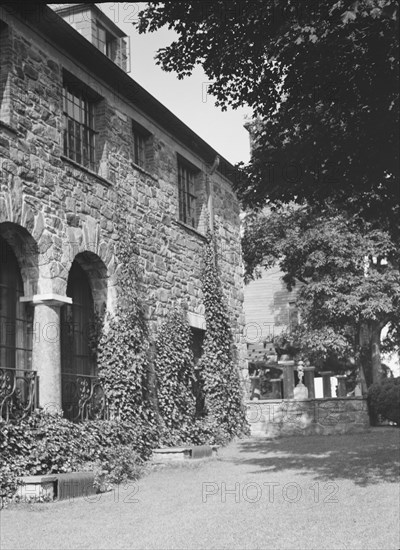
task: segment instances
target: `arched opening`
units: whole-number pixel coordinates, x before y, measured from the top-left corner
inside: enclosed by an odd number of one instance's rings
[[[32,341],[33,309],[29,304],[19,301],[24,294],[24,288],[20,268],[15,254],[12,248],[5,239],[0,236],[0,410],[0,416],[6,419],[24,416],[33,406],[36,393],[34,373],[31,372],[32,362]]]
[[[98,296],[102,297],[106,288],[106,280],[101,277],[97,277],[96,264],[85,252],[75,258],[70,269],[67,284],[67,296],[72,299],[72,305],[65,304],[61,310],[61,356],[62,378],[62,405],[65,416],[73,420],[81,420],[101,415],[104,404],[104,396],[97,379],[97,368],[96,351],[99,328],[99,319],[97,315],[102,301]]]
[[[92,376],[96,374],[96,365],[95,356],[91,347],[91,338],[95,324],[94,305],[92,293],[88,278],[85,272],[76,260],[72,264],[69,274],[67,286],[67,296],[72,298],[72,304],[63,306],[62,311],[62,331],[63,335],[62,358],[62,369],[63,373],[78,375],[87,375]]]
[[[21,302],[20,298],[24,295],[23,282],[17,259],[10,245],[0,235],[0,366],[3,368],[31,370],[32,350],[32,308],[25,303]]]

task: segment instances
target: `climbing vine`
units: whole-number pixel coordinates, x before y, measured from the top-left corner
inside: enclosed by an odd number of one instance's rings
[[[247,431],[241,386],[239,377],[238,368],[233,359],[233,340],[229,318],[221,286],[219,271],[216,261],[215,244],[214,238],[209,231],[208,240],[204,248],[202,286],[207,327],[204,343],[203,353],[200,364],[200,374],[205,396],[205,411],[208,416],[214,419],[225,429],[230,437]]]
[[[105,321],[106,326],[100,338],[98,348],[98,372],[108,401],[111,417],[125,421],[136,422],[143,419],[143,425],[149,422],[148,429],[155,425],[155,416],[150,403],[148,387],[149,347],[149,336],[138,294],[138,279],[136,261],[138,252],[133,236],[126,223],[121,224],[119,245],[117,255],[120,266],[118,280],[120,293],[116,310],[113,316],[108,316]]]
[[[195,399],[192,392],[194,377],[193,355],[191,349],[191,340],[190,329],[184,311],[173,310],[166,322],[159,328],[156,344],[156,359],[157,393],[159,412],[166,427],[174,430],[193,420],[195,412]]]

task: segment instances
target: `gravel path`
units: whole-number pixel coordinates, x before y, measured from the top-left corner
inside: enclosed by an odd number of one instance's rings
[[[229,549],[373,549],[396,550],[400,549],[399,530],[399,499],[398,478],[400,429],[378,428],[364,434],[322,437],[292,437],[271,442],[252,439],[237,442],[220,451],[218,459],[188,462],[184,465],[161,467],[135,483],[106,494],[56,503],[14,506],[1,512],[1,549]]]

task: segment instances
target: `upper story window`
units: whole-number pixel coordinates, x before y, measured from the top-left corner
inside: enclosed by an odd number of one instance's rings
[[[97,22],[96,29],[97,47],[109,58],[114,61],[116,60],[117,46],[118,46],[117,42],[117,38],[108,31],[101,25]]]
[[[146,143],[146,138],[143,133],[140,132],[137,128],[133,127],[132,129],[133,143],[133,162],[142,168],[146,168],[146,149],[145,147]]]
[[[78,163],[92,170],[96,169],[95,140],[96,136],[94,120],[95,120],[95,103],[94,99],[90,97],[84,87],[80,87],[75,83],[69,83],[64,78],[63,93],[63,106],[64,124],[63,147],[65,156]]]
[[[10,88],[11,58],[12,54],[11,47],[11,43],[9,33],[9,27],[0,19],[0,121],[10,125],[12,121],[11,89]]]
[[[179,220],[188,225],[192,226],[193,228],[197,228],[196,202],[195,185],[195,180],[198,170],[195,170],[187,164],[180,160],[178,162],[178,182],[179,204]]]
[[[129,39],[123,31],[93,3],[76,3],[70,4],[49,5],[60,16],[85,38],[126,72],[130,72],[130,44]],[[118,22],[118,2],[114,9],[114,20]]]
[[[132,134],[132,159],[133,163],[150,172],[153,167],[153,155],[151,133],[144,127],[132,119],[132,125],[131,130]]]

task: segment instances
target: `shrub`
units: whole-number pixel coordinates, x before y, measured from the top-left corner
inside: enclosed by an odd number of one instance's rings
[[[369,388],[367,398],[369,407],[371,422],[376,425],[379,421],[379,417],[394,422],[398,425],[400,425],[400,377],[395,378],[389,378],[378,383],[372,384]]]
[[[158,431],[148,426],[113,420],[107,421],[90,421],[80,424],[74,424],[61,416],[36,412],[30,417],[21,421],[17,424],[0,422],[0,452],[2,459],[0,466],[0,494],[2,498],[7,498],[17,490],[17,476],[70,472],[88,469],[109,470],[108,481],[113,482],[114,479],[124,481],[129,474],[137,476],[145,459],[149,457],[152,447],[156,446],[158,441]]]
[[[94,469],[96,473],[95,484],[99,488],[105,485],[125,483],[129,480],[137,480],[141,475],[144,468],[144,461],[140,458],[131,445],[119,445],[109,448],[108,452],[104,455],[102,459],[95,463]],[[101,474],[106,473],[103,481]]]

